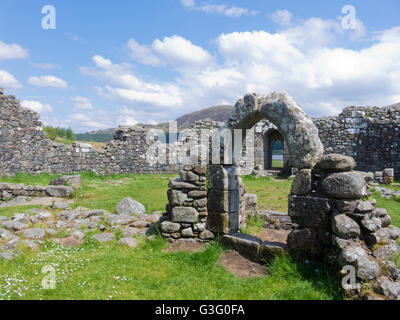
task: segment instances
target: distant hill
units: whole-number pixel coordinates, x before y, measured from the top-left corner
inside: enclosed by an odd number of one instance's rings
[[[204,109],[184,115],[176,119],[178,125],[178,129],[185,129],[190,127],[192,123],[199,120],[210,119],[216,121],[220,121],[222,122],[227,120],[231,114],[233,106],[227,105],[219,105],[221,106],[216,106]]]
[[[176,119],[178,126],[178,130],[186,129],[190,127],[193,122],[206,119],[223,122],[227,120],[231,114],[233,106],[227,105],[221,105],[219,106],[215,106],[186,114]],[[113,133],[114,129],[106,129],[89,132],[82,134],[75,134],[77,141],[86,141],[107,142],[113,140]],[[148,124],[138,124],[138,126],[149,128],[153,128],[157,129],[168,130],[168,122],[165,122],[154,125]]]

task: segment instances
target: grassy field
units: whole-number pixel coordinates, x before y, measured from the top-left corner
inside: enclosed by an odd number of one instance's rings
[[[114,241],[105,246],[91,240],[88,235],[84,244],[77,248],[64,247],[48,240],[39,253],[31,252],[24,248],[25,254],[11,261],[0,261],[0,299],[329,299],[344,299],[339,283],[339,275],[323,266],[318,266],[294,261],[288,256],[277,257],[271,265],[266,266],[269,275],[257,278],[241,279],[226,271],[217,261],[224,249],[217,242],[207,246],[204,251],[195,253],[183,252],[164,252],[163,249],[168,245],[163,239],[157,238],[151,242],[143,238],[139,247],[134,250],[118,246]],[[116,204],[125,197],[129,196],[143,203],[148,213],[164,209],[167,202],[166,192],[169,178],[174,175],[116,175],[104,177],[82,172],[83,187],[74,196],[74,207],[82,205],[89,208],[104,209],[114,213]],[[276,180],[269,178],[256,179],[247,175],[243,180],[249,193],[257,193],[260,208],[278,211],[286,211],[291,182],[286,180]],[[44,174],[39,176],[21,175],[14,178],[1,178],[0,182],[23,182],[27,184],[46,184],[57,175]],[[53,266],[56,272],[57,284],[55,291],[42,289],[41,282],[44,276],[41,269],[45,266]],[[400,203],[393,200],[384,200],[375,195],[379,205],[387,208],[391,214],[395,223],[399,221]],[[19,206],[19,207],[0,208],[0,215],[12,216],[15,212],[24,212],[32,207]],[[257,229],[262,227],[259,220],[249,221],[249,225]]]

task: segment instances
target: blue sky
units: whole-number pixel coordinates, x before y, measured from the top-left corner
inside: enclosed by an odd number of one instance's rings
[[[24,106],[39,112],[43,121],[48,124],[72,127],[75,132],[134,124],[138,122],[148,123],[172,120],[185,113],[218,104],[233,104],[247,92],[266,94],[276,90],[286,90],[297,100],[306,112],[313,116],[336,114],[348,105],[388,105],[400,101],[400,1],[273,1],[179,0],[129,1],[1,0],[0,5],[0,85],[6,93],[15,94]],[[56,30],[42,29],[42,8],[46,5],[53,5],[56,10]],[[344,5],[352,5],[355,10],[356,23],[352,29],[344,29],[342,23]]]

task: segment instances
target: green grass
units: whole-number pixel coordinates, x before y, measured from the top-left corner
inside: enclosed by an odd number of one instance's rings
[[[379,192],[374,191],[373,193],[373,197],[377,202],[376,207],[385,208],[388,212],[392,219],[392,224],[398,226],[396,227],[400,227],[400,198],[388,199],[381,197],[381,196]],[[391,189],[398,191],[400,190],[400,187],[384,185],[381,185],[386,188]]]
[[[0,177],[0,183],[3,182],[14,183],[19,184],[17,183],[22,183],[26,185],[40,185],[44,186],[49,184],[48,183],[52,180],[61,176],[60,174],[56,174],[54,175],[47,173],[43,173],[39,175],[36,175],[24,173],[19,173],[14,177]]]
[[[283,168],[283,161],[281,160],[272,160],[272,168]]]
[[[195,253],[181,252],[163,253],[162,248],[166,245],[163,239],[157,239],[152,242],[143,242],[141,246],[134,250],[112,244],[107,246],[99,244],[89,240],[79,248],[67,248],[48,242],[40,254],[29,253],[10,262],[0,261],[0,299],[124,299],[224,299],[343,299],[342,293],[339,289],[338,275],[329,271],[316,272],[315,267],[294,262],[288,257],[278,257],[269,268],[269,275],[259,278],[241,279],[224,270],[217,262],[223,249],[217,243],[207,246],[204,251]],[[42,289],[41,282],[44,276],[41,271],[45,265],[54,266],[57,279],[56,290]]]
[[[247,216],[246,225],[246,229],[240,231],[243,233],[255,235],[257,236],[261,231],[265,222],[264,218],[263,220],[256,212],[256,214],[252,214]]]
[[[258,200],[258,205],[260,210],[268,210],[282,212],[287,212],[288,208],[288,199],[292,182],[285,179],[276,179],[269,177],[260,178],[256,178],[253,176],[250,175],[242,177],[247,193],[252,193],[257,194]]]

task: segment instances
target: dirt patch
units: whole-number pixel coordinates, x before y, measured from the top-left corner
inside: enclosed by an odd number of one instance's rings
[[[183,251],[194,252],[203,251],[205,246],[205,244],[196,242],[190,243],[192,242],[174,242],[169,244],[167,248],[163,249],[163,252],[179,252]]]
[[[59,238],[51,239],[55,242],[60,244],[64,246],[74,247],[78,247],[84,242],[83,240],[79,240],[71,236],[69,237],[68,237],[60,239]]]
[[[236,276],[240,278],[262,277],[267,275],[267,271],[266,267],[260,264],[251,261],[247,259],[242,256],[237,252],[233,250],[223,251],[218,261],[219,265],[223,266],[226,271],[230,272]]]
[[[258,236],[262,241],[266,241],[274,243],[281,243],[285,245],[286,247],[287,241],[288,234],[292,231],[288,230],[277,230],[273,229],[263,228],[259,235]]]

